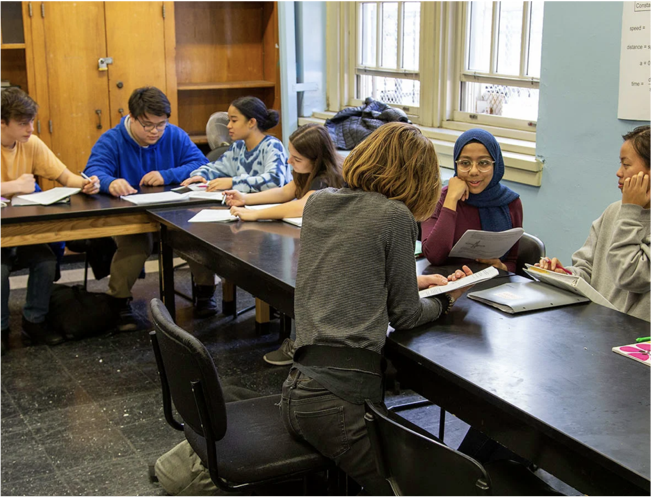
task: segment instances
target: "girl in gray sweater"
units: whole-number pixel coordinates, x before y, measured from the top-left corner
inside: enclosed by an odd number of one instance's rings
[[[650,170],[650,129],[648,125],[638,127],[623,136],[624,142],[620,151],[620,166],[617,172],[619,188],[622,192],[622,200],[611,204],[593,224],[587,241],[572,257],[572,266],[564,268],[557,258],[541,260],[540,266],[561,273],[568,271],[583,278],[616,307],[620,311],[645,320],[650,320],[650,202],[649,174]]]

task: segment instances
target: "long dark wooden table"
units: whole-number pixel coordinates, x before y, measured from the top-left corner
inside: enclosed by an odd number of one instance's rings
[[[450,314],[433,323],[411,330],[391,333],[385,351],[408,386],[477,429],[581,491],[593,495],[649,494],[650,464],[649,442],[650,432],[649,367],[611,352],[612,347],[636,342],[635,338],[649,335],[649,323],[592,303],[522,314],[513,316],[463,297]],[[487,288],[511,281],[526,281],[518,276],[498,277],[473,289]]]
[[[161,225],[161,297],[172,316],[175,316],[174,295],[174,278],[171,263],[173,252],[208,267],[234,285],[243,289],[256,297],[256,326],[263,331],[269,320],[269,304],[287,316],[293,317],[293,301],[300,234],[300,228],[280,221],[260,222],[190,223],[189,219],[203,209],[193,208],[185,209],[171,208],[151,211],[151,216]],[[233,302],[235,296],[228,296]]]
[[[154,232],[158,231],[158,224],[152,219],[146,210],[170,204],[137,205],[123,199],[104,194],[90,195],[81,194],[71,196],[70,203],[45,206],[8,206],[0,210],[1,233],[2,247],[8,247],[120,235]],[[154,193],[166,191],[178,185],[160,187],[141,187],[138,193]],[[174,205],[203,205],[215,202],[203,199],[182,200]]]
[[[581,491],[592,494],[648,494],[650,474],[649,368],[612,352],[612,346],[634,343],[636,337],[649,335],[649,323],[592,303],[512,316],[464,297],[460,299],[451,313],[435,322],[413,330],[393,332],[388,338],[385,353],[394,363],[410,387],[514,451]],[[171,249],[203,264],[234,281],[240,287],[292,317],[297,262],[300,249],[300,229],[282,222],[187,223],[201,208],[156,210],[152,215],[161,224],[161,237],[167,250],[166,261],[171,260]],[[169,269],[162,274],[168,281],[160,294],[173,313],[172,274]],[[477,289],[526,279],[502,275],[478,286]],[[418,274],[434,272],[424,259],[417,262]]]

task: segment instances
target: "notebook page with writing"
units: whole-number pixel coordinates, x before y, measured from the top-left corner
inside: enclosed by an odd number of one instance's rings
[[[419,295],[421,298],[430,297],[472,285],[488,280],[498,275],[499,271],[494,267],[492,266],[469,276],[464,277],[456,281],[450,282],[447,285],[434,287],[419,291]]]
[[[478,230],[467,230],[453,247],[450,252],[449,257],[453,257],[473,259],[488,259],[501,257],[509,251],[513,246],[520,239],[524,232],[523,228],[512,228],[512,229],[499,232],[494,232]]]

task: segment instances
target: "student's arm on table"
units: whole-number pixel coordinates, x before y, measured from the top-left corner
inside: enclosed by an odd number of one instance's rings
[[[99,180],[100,186],[99,191],[103,193],[108,193],[116,197],[126,195],[137,192],[126,180],[114,177],[118,169],[118,159],[116,152],[118,148],[109,137],[104,138],[104,134],[93,147],[87,164],[84,172],[88,177],[96,176]]]
[[[309,195],[307,194],[300,199],[291,201],[272,207],[265,209],[248,209],[245,207],[232,207],[230,212],[244,221],[253,221],[271,219],[281,219],[295,217],[302,217],[305,204]]]
[[[174,157],[172,166],[168,168],[150,172],[144,175],[139,184],[143,185],[156,186],[172,184],[178,184],[192,175],[193,171],[195,171],[208,163],[208,160],[186,133],[179,128],[174,127],[169,130],[175,132],[171,137],[173,141],[173,153]]]
[[[231,188],[236,189],[245,193],[254,192],[261,192],[270,189],[283,186],[287,181],[288,172],[286,163],[287,157],[282,153],[273,145],[261,153],[262,161],[262,172],[257,175],[246,176],[242,175],[237,176],[233,174]]]
[[[35,178],[33,174],[25,173],[15,180],[0,183],[0,194],[5,197],[10,197],[17,194],[29,194],[34,192],[35,188]]]
[[[218,178],[230,178],[236,173],[236,165],[233,159],[234,153],[234,147],[239,144],[236,142],[214,162],[205,163],[196,169],[190,172],[188,178],[181,182],[182,187],[190,184],[199,182],[206,183]]]
[[[88,180],[78,175],[75,175],[66,168],[56,180],[61,184],[68,187],[80,188],[83,193],[90,195],[98,193],[100,190],[100,184],[98,176],[90,176]]]
[[[227,205],[233,207],[240,207],[246,205],[255,205],[281,203],[289,202],[296,198],[296,190],[294,181],[292,181],[281,188],[273,188],[262,192],[252,193],[244,193],[237,190],[229,190],[224,192]],[[311,190],[307,195],[313,193]],[[292,217],[299,217],[300,215]]]

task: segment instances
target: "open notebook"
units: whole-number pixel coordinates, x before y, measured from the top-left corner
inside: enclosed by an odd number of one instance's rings
[[[13,197],[12,202],[12,206],[49,205],[66,200],[72,195],[79,193],[82,190],[79,188],[57,187],[46,191],[42,192],[25,195],[18,195]]]
[[[430,297],[462,288],[488,280],[499,274],[499,270],[492,266],[488,268],[456,281],[450,282],[447,285],[434,287],[419,291],[419,295],[421,298]]]
[[[619,310],[613,305],[595,289],[580,276],[574,275],[562,274],[540,268],[529,264],[525,264],[525,272],[536,280],[579,295],[586,297],[591,301],[614,310]]]

